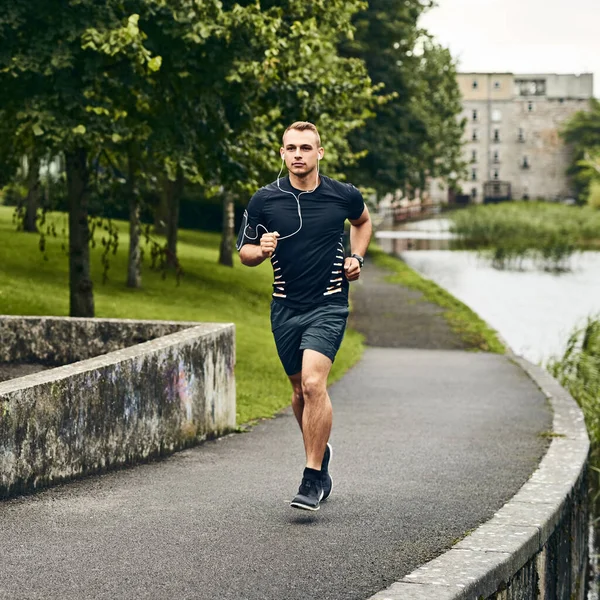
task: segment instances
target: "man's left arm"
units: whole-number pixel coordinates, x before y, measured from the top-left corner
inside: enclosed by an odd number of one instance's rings
[[[365,206],[361,216],[357,219],[348,219],[351,225],[350,232],[350,239],[351,253],[364,257],[366,253],[372,234],[372,224],[368,208]],[[359,260],[353,257],[346,257],[344,264],[345,275],[348,281],[354,281],[359,278],[361,268]]]

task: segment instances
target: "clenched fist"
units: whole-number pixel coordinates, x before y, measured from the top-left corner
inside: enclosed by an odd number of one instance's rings
[[[277,243],[277,238],[281,236],[277,231],[272,233],[267,233],[263,234],[260,240],[260,245],[262,253],[264,257],[271,257],[276,249]]]
[[[359,278],[361,269],[359,261],[353,257],[347,257],[344,262],[344,269],[347,281],[354,281]]]

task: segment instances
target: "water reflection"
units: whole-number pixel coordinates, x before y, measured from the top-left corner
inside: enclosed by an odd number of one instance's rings
[[[386,252],[398,255],[406,251],[411,250],[423,251],[424,250],[447,250],[451,249],[452,240],[445,238],[434,238],[427,236],[422,238],[411,234],[406,236],[396,236],[387,238],[382,236],[377,235],[377,240],[379,244]]]

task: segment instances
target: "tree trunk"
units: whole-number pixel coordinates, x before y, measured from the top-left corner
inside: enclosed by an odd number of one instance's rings
[[[223,198],[222,231],[219,259],[219,264],[226,266],[233,267],[233,247],[235,220],[234,203],[234,196],[230,193],[225,191]]]
[[[167,186],[168,181],[167,179],[164,185],[159,196],[159,201],[154,211],[154,230],[156,234],[166,235],[166,225],[168,218]]]
[[[136,154],[134,148],[130,148],[128,154],[128,170],[127,193],[129,204],[129,229],[130,237],[127,276],[127,286],[133,288],[141,288],[141,265],[140,242],[141,233],[140,212],[140,206],[138,192],[136,184],[137,166]]]
[[[37,232],[37,209],[39,204],[40,186],[39,174],[40,164],[40,159],[36,156],[29,157],[29,164],[27,180],[28,193],[25,202],[25,213],[23,223],[24,230],[28,232]]]
[[[79,148],[71,152],[66,152],[66,165],[69,208],[69,276],[70,298],[70,317],[94,317],[94,306],[93,287],[90,274],[89,245],[88,202],[89,197],[88,186],[88,174],[86,150]]]
[[[166,196],[168,212],[167,217],[167,265],[176,267],[178,263],[177,256],[177,240],[180,202],[183,191],[184,180],[183,171],[178,165],[176,179],[175,183],[169,180],[166,181]]]

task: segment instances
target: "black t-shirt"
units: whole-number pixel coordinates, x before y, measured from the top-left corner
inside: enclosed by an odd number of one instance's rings
[[[248,243],[258,245],[263,234],[267,232],[276,232],[280,234],[275,252],[271,259],[274,272],[273,297],[276,301],[298,310],[308,309],[316,305],[331,302],[348,304],[348,284],[343,270],[344,256],[343,236],[345,219],[359,219],[364,209],[363,198],[357,187],[320,175],[320,185],[311,193],[293,188],[287,176],[260,189],[251,198],[238,235],[237,249]]]

